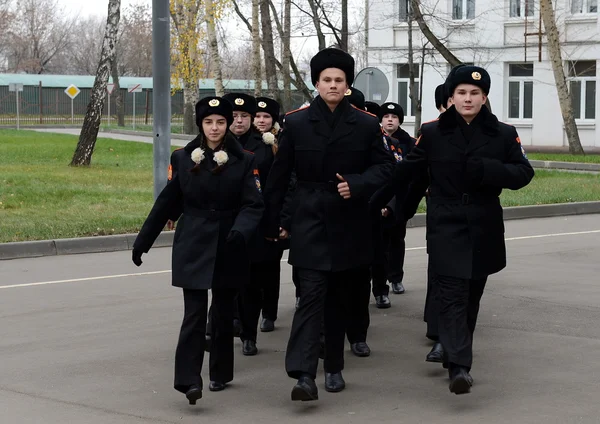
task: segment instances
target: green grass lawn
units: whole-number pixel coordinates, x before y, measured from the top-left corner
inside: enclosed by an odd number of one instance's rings
[[[597,163],[600,164],[600,155],[596,154],[589,154],[584,156],[578,155],[573,155],[564,153],[527,153],[528,158],[532,160],[555,161],[568,162]]]
[[[0,242],[51,239],[83,236],[128,233],[138,231],[153,203],[152,144],[105,139],[98,140],[90,168],[73,168],[68,166],[77,142],[77,136],[40,133],[28,131],[0,130]],[[502,205],[509,206],[600,200],[600,175],[540,170],[530,185],[519,192],[505,191],[502,195]]]

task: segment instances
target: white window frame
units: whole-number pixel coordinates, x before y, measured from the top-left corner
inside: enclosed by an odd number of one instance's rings
[[[509,18],[514,19],[529,17],[534,17],[538,16],[538,11],[535,0],[509,0],[508,5],[508,14]],[[517,4],[518,8],[514,15],[513,12],[513,8]],[[527,7],[529,2],[530,8]],[[578,0],[571,0],[576,1]]]
[[[586,94],[588,82],[594,82],[596,86],[596,92],[598,89],[598,69],[597,62],[593,60],[581,62],[592,62],[596,64],[595,75],[593,76],[570,76],[570,70],[573,62],[567,62],[568,87],[571,91],[571,82],[576,81],[581,82],[580,101],[580,116],[574,118],[579,122],[590,122],[595,121],[598,113],[598,106],[595,95],[593,99],[595,103],[594,112],[594,116],[590,118],[586,118]]]
[[[570,4],[570,8],[569,8],[571,15],[596,15],[598,12],[598,0],[571,0]],[[581,5],[580,12],[578,8],[578,10],[574,10],[577,4]],[[593,8],[596,10],[589,10]]]
[[[506,94],[507,102],[507,119],[513,121],[515,120],[531,122],[534,114],[534,105],[533,86],[532,89],[531,99],[532,117],[524,117],[525,105],[525,83],[530,81],[533,85],[533,75],[529,76],[510,76],[510,69],[511,65],[517,65],[534,64],[530,62],[526,63],[509,63],[507,71],[508,78],[507,79]],[[511,117],[510,114],[511,110],[510,85],[511,82],[519,82],[519,117]],[[533,71],[535,73],[535,65]]]
[[[410,78],[406,77],[399,77],[399,66],[403,65],[408,66],[408,63],[400,63],[395,65],[396,69],[395,69],[397,97],[397,103],[402,106],[404,112],[404,116],[407,117],[414,118],[415,115],[412,113],[413,107],[412,100],[410,97]],[[420,89],[420,64],[413,64],[414,67],[416,67],[415,72],[415,76],[414,81],[417,86],[417,97]],[[400,99],[400,83],[406,83],[407,92],[406,94],[406,98],[404,102]],[[416,110],[416,105],[414,106],[415,110]]]
[[[450,4],[451,16],[453,21],[464,21],[471,20],[475,18],[476,10],[476,0],[449,0]],[[461,6],[461,17],[455,17],[455,4],[460,2]],[[473,6],[472,11],[472,16],[469,16],[469,11],[468,6],[472,3]]]

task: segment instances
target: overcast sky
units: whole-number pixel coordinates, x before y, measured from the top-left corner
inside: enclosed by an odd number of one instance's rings
[[[58,0],[58,3],[64,7],[66,12],[70,15],[75,15],[79,14],[81,16],[95,15],[104,16],[107,14],[108,6],[108,0],[88,0],[84,1],[80,0]],[[151,5],[153,0],[121,0],[121,8],[123,9],[129,5],[132,4],[142,3]]]

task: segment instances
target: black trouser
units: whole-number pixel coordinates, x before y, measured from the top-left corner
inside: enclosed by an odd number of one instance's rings
[[[427,284],[426,298],[424,312],[424,320],[427,324],[426,337],[434,341],[439,341],[439,318],[440,308],[438,290],[437,291],[436,281],[430,260],[428,260]]]
[[[235,319],[240,320],[240,293],[239,295],[240,290],[235,289],[235,293],[233,296],[233,313],[232,326]],[[206,335],[210,336],[213,332],[212,321],[211,322],[213,305],[211,302],[208,312],[208,318],[206,324]]]
[[[202,386],[201,371],[204,357],[205,341],[205,327],[207,318],[208,298],[208,290],[199,290],[183,289],[184,303],[184,315],[175,356],[175,371],[174,388],[184,393],[194,384]],[[231,289],[213,289],[212,294],[212,315],[211,319],[213,332],[209,363],[210,380],[225,383],[230,382],[233,378],[234,361],[233,342],[233,330],[232,323],[233,317],[234,297],[237,290]]]
[[[305,373],[316,379],[319,356],[321,325],[324,320],[325,332],[325,351],[324,368],[326,372],[334,373],[342,371],[344,367],[344,342],[347,316],[355,311],[349,310],[346,293],[354,290],[354,276],[358,273],[368,273],[368,268],[351,269],[339,272],[330,272],[301,268],[296,268],[296,282],[301,291],[300,304],[294,315],[291,331],[286,353],[286,371],[291,378],[298,378]]]
[[[405,246],[406,224],[394,226],[390,228],[383,227],[381,230],[381,236],[380,240],[382,249],[376,249],[375,254],[376,258],[372,266],[372,272],[373,286],[372,291],[374,296],[389,295],[389,287],[386,281],[395,282],[402,282],[404,274],[403,270],[405,255]]]
[[[370,324],[370,313],[369,308],[371,289],[369,268],[362,268],[356,270],[350,278],[354,279],[351,284],[349,280],[348,290],[344,290],[348,307],[347,312],[346,332],[349,343],[352,344],[360,342],[366,342],[368,329]]]
[[[257,337],[257,328],[261,310],[263,318],[275,321],[277,316],[280,286],[280,258],[268,261],[253,263],[251,265],[251,276],[250,281],[241,291],[239,304],[242,327],[241,339],[256,341]]]
[[[296,267],[292,267],[292,281],[295,287],[295,297],[298,298],[300,297],[300,290],[299,286],[297,282],[298,277],[297,276],[297,269]]]
[[[440,311],[438,320],[439,324],[439,337],[446,353],[450,367],[454,365],[463,366],[470,370],[472,363],[472,350],[473,334],[475,329],[481,299],[488,277],[477,279],[465,279],[434,274],[436,288],[439,297]]]

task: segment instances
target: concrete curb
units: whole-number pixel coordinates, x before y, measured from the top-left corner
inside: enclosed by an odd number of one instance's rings
[[[131,250],[137,234],[123,234],[121,235],[90,237],[7,243],[0,243],[0,260],[4,260],[73,254],[111,252]],[[585,202],[531,206],[509,207],[504,208],[504,219],[508,220],[591,214],[600,214],[600,200],[599,201]],[[160,234],[153,247],[167,247],[172,246],[175,231],[167,231]],[[425,214],[416,214],[406,225],[411,228],[422,227],[426,224]]]
[[[566,170],[585,171],[600,172],[600,164],[592,163],[571,162],[549,161],[533,160],[529,161],[533,168],[540,169],[555,169]]]

